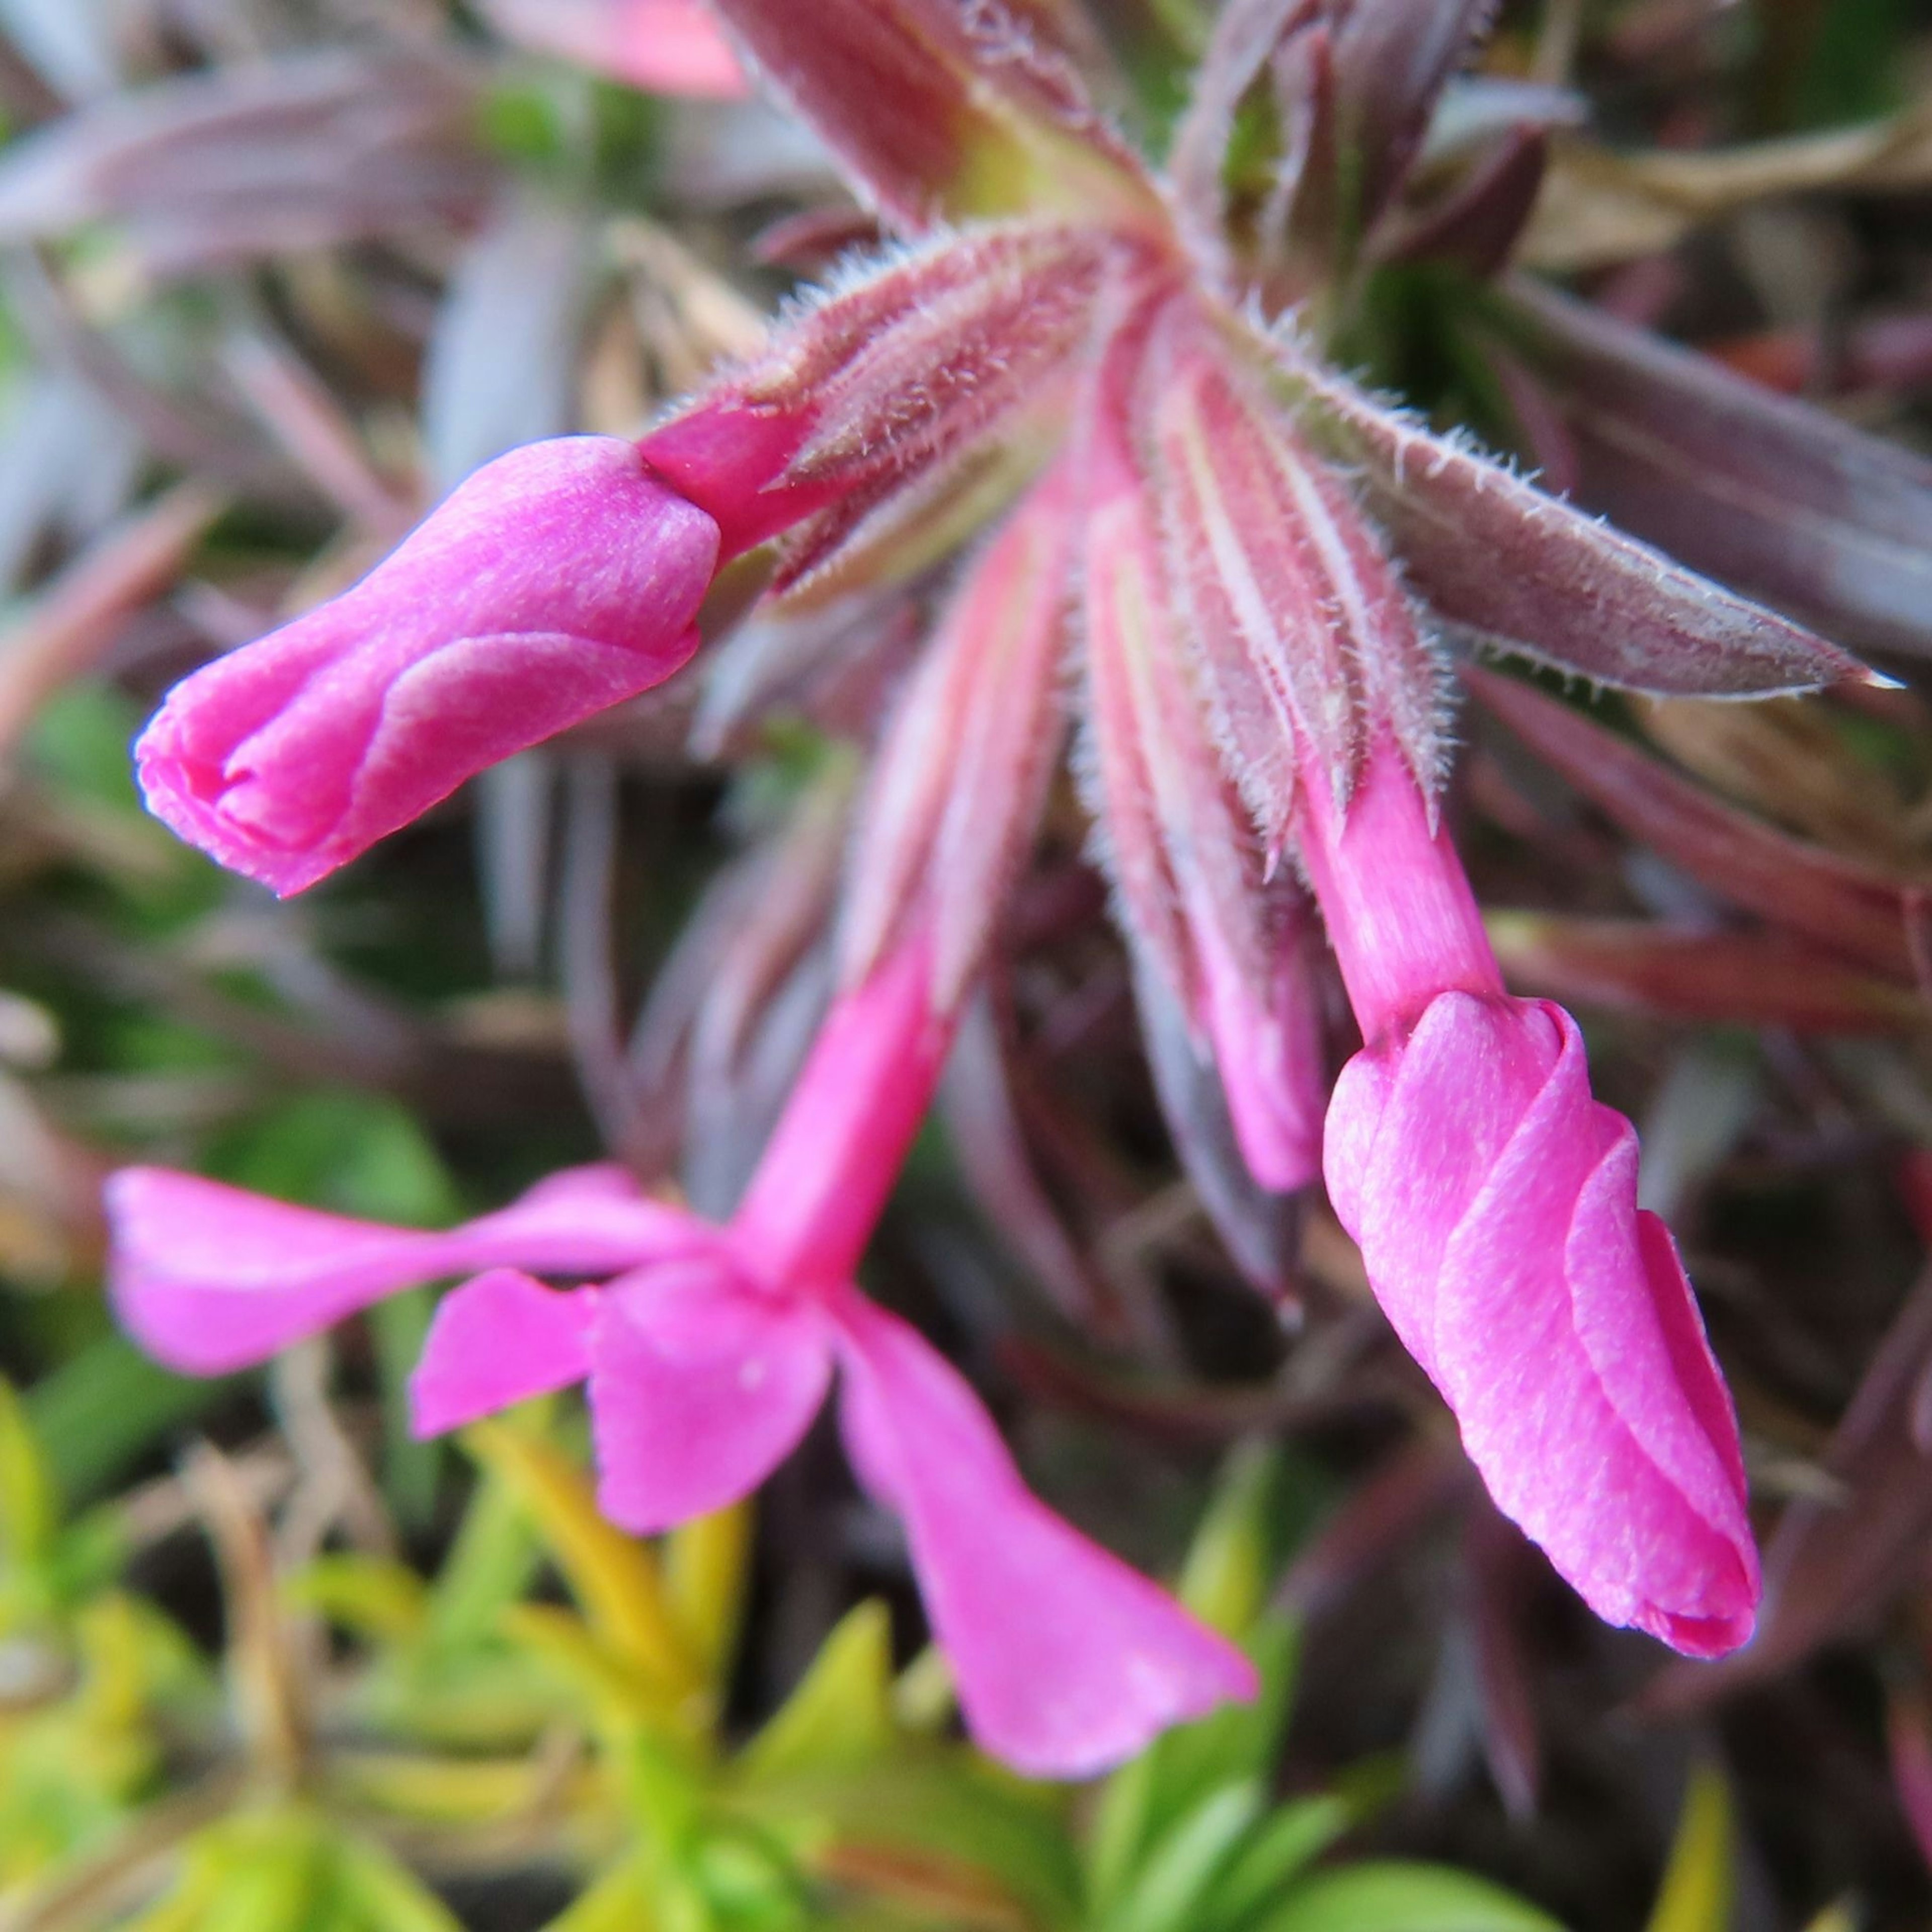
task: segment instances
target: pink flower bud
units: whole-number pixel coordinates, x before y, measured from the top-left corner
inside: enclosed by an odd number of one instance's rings
[[[538,444],[511,452],[472,476],[391,556],[344,595],[199,671],[173,690],[136,748],[138,770],[150,806],[171,828],[224,864],[287,894],[311,884],[435,804],[481,770],[662,681],[688,659],[698,643],[693,621],[718,556],[718,531],[710,518],[656,479],[629,443],[587,436]]]
[[[1346,1069],[1329,1112],[1326,1163],[1331,1197],[1394,1326],[1456,1414],[1465,1447],[1496,1498],[1606,1622],[1638,1627],[1692,1655],[1718,1655],[1749,1638],[1760,1588],[1736,1423],[1673,1243],[1660,1220],[1636,1209],[1637,1142],[1627,1120],[1591,1098],[1581,1038],[1570,1018],[1555,1005],[1450,992],[1436,998],[1406,1034],[1384,1036]]]
[[[1749,1638],[1761,1588],[1736,1420],[1673,1243],[1660,1220],[1636,1208],[1637,1142],[1628,1122],[1591,1097],[1581,1035],[1562,1008],[1506,995],[1460,865],[1398,753],[1384,740],[1372,754],[1345,820],[1320,780],[1305,787],[1302,852],[1368,1044],[1343,1072],[1327,1117],[1324,1172],[1336,1214],[1360,1246],[1372,1286],[1399,1335],[1456,1414],[1466,1448],[1497,1502],[1605,1621],[1642,1628],[1691,1655],[1718,1655]]]

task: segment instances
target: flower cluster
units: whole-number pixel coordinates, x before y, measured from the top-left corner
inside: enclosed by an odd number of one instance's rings
[[[1448,1402],[1490,1492],[1601,1616],[1706,1655],[1745,1640],[1760,1592],[1736,1422],[1670,1235],[1636,1205],[1633,1131],[1592,1096],[1576,1025],[1557,1007],[1508,996],[1440,814],[1450,631],[1627,688],[1745,697],[1820,686],[1858,668],[1799,627],[1731,596],[1382,404],[1327,367],[1301,328],[1342,300],[1357,265],[1412,232],[1401,190],[1482,8],[1230,0],[1164,177],[1148,172],[1092,103],[1090,40],[1060,0],[717,0],[751,67],[813,122],[901,244],[856,265],[640,443],[580,438],[520,450],[481,471],[354,590],[179,686],[138,748],[152,808],[224,863],[286,892],[310,886],[486,767],[678,672],[758,577],[770,610],[868,608],[866,592],[916,583],[976,531],[877,743],[842,903],[841,992],[742,1206],[722,1230],[644,1200],[608,1172],[563,1177],[504,1212],[441,1238],[358,1228],[148,1172],[117,1183],[117,1294],[129,1326],[167,1360],[206,1370],[253,1359],[407,1281],[473,1274],[442,1305],[416,1383],[422,1425],[441,1428],[536,1390],[588,1380],[608,1508],[619,1522],[652,1528],[742,1494],[799,1438],[838,1367],[848,1447],[863,1481],[904,1518],[929,1607],[980,1736],[1028,1769],[1088,1771],[1246,1683],[1240,1660],[1031,1499],[968,1390],[925,1344],[849,1285],[1042,811],[1075,693],[1075,753],[1168,1098],[1205,1084],[1253,1188],[1281,1195],[1324,1178],[1394,1328]],[[1310,935],[1318,909],[1365,1042],[1328,1097]],[[1263,194],[1239,193],[1225,158],[1258,90],[1282,139]],[[1476,166],[1470,219],[1520,218],[1508,170]]]

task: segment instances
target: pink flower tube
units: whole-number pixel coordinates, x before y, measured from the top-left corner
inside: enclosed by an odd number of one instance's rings
[[[754,1489],[796,1444],[839,1378],[842,1420],[854,1466],[866,1487],[902,1518],[933,1628],[950,1658],[968,1727],[987,1750],[1030,1775],[1084,1777],[1132,1756],[1162,1729],[1256,1690],[1248,1661],[1151,1582],[1075,1531],[1031,1495],[972,1389],[913,1328],[870,1303],[848,1281],[931,1096],[951,1039],[930,1004],[930,949],[916,944],[895,954],[833,1008],[738,1216],[723,1230],[643,1198],[620,1170],[598,1167],[555,1177],[503,1211],[441,1234],[383,1228],[274,1204],[188,1175],[130,1169],[110,1183],[111,1290],[124,1324],[159,1360],[194,1373],[243,1366],[406,1286],[454,1274],[473,1276],[442,1301],[411,1385],[418,1431],[436,1434],[532,1396],[587,1381],[604,1512],[627,1528],[647,1534],[732,1503]],[[544,1286],[538,1273],[597,1282],[566,1292]]]
[[[1672,1238],[1660,1221],[1636,1206],[1638,1144],[1628,1120],[1592,1098],[1579,1030],[1558,1006],[1506,996],[1462,868],[1403,762],[1384,740],[1372,754],[1344,820],[1318,780],[1306,786],[1301,850],[1367,1043],[1338,1082],[1328,1118],[1324,1170],[1336,1212],[1360,1247],[1372,1287],[1399,1335],[1456,1414],[1465,1446],[1495,1498],[1605,1621],[1640,1628],[1693,1656],[1722,1654],[1749,1639],[1761,1588],[1736,1424]]]
[[[136,766],[150,808],[181,836],[226,865],[286,894],[309,886],[436,803],[482,769],[659,682],[688,659],[699,642],[694,620],[718,556],[714,521],[652,476],[632,444],[587,436],[533,445],[512,452],[472,476],[399,549],[346,593],[193,675],[172,691],[136,747]]]

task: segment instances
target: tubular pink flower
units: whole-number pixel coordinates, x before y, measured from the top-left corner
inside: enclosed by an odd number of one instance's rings
[[[1302,853],[1368,1044],[1343,1072],[1329,1110],[1324,1162],[1330,1198],[1394,1327],[1457,1415],[1465,1446],[1495,1498],[1605,1621],[1641,1628],[1693,1656],[1722,1654],[1749,1638],[1761,1587],[1735,1418],[1669,1231],[1636,1205],[1637,1141],[1628,1121],[1591,1097],[1581,1035],[1560,1007],[1506,996],[1459,862],[1403,762],[1384,740],[1373,750],[1345,820],[1319,779],[1304,788]]]
[[[175,688],[136,746],[136,764],[150,808],[174,830],[224,864],[286,894],[309,886],[436,803],[482,769],[661,682],[689,658],[699,640],[694,620],[719,556],[717,524],[650,472],[634,446],[615,439],[584,437],[536,444],[510,453],[473,475],[390,557],[343,596],[202,669]]]
[[[1032,1496],[971,1389],[912,1328],[872,1305],[848,1282],[940,1077],[952,1030],[931,1004],[931,947],[916,942],[891,954],[830,1013],[739,1214],[724,1230],[645,1199],[620,1171],[602,1167],[555,1177],[502,1212],[440,1235],[371,1226],[274,1204],[188,1176],[132,1169],[110,1184],[112,1294],[124,1324],[161,1360],[194,1373],[242,1366],[407,1285],[480,1270],[441,1302],[411,1384],[417,1430],[430,1435],[587,1378],[603,1510],[615,1522],[646,1534],[734,1502],[756,1487],[798,1443],[839,1374],[845,1432],[861,1481],[905,1522],[914,1566],[974,1734],[987,1749],[1028,1774],[1084,1777],[1134,1754],[1162,1728],[1256,1690],[1248,1662],[1145,1579],[1079,1534]],[[545,1287],[537,1274],[605,1278],[571,1292]]]

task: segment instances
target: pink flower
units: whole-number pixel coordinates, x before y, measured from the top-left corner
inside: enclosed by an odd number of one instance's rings
[[[418,1432],[435,1434],[528,1397],[587,1381],[604,1514],[642,1534],[724,1507],[754,1490],[800,1441],[838,1374],[845,1438],[860,1480],[902,1520],[934,1629],[952,1661],[965,1719],[985,1748],[1028,1774],[1084,1777],[1132,1756],[1161,1729],[1256,1690],[1247,1661],[1145,1579],[1074,1531],[1031,1495],[970,1388],[913,1329],[867,1300],[848,1281],[929,1098],[950,1042],[951,1022],[931,1006],[929,952],[904,950],[835,1006],[740,1212],[724,1230],[644,1198],[620,1170],[596,1167],[555,1177],[500,1213],[440,1234],[384,1228],[283,1206],[189,1176],[134,1168],[110,1183],[111,1292],[124,1324],[160,1360],[194,1373],[238,1368],[407,1286],[450,1274],[472,1275],[440,1306],[411,1387]],[[536,1280],[536,1271],[598,1282],[561,1293]]]
[[[494,28],[514,41],[608,74],[646,92],[674,96],[730,100],[749,93],[742,71],[723,32],[699,0],[484,0],[483,11]]]
[[[200,671],[175,688],[136,746],[136,764],[150,808],[190,843],[285,895],[306,886],[426,810],[482,769],[662,681],[688,658],[699,641],[694,620],[719,556],[716,523],[651,475],[632,445],[588,436],[532,446],[498,459],[468,479],[403,546],[349,592]]]
[[[1372,1286],[1399,1335],[1456,1414],[1465,1447],[1497,1501],[1606,1622],[1640,1628],[1694,1656],[1722,1654],[1749,1638],[1761,1589],[1736,1420],[1669,1231],[1636,1204],[1638,1144],[1628,1120],[1591,1097],[1581,1036],[1560,1007],[1504,994],[1460,866],[1402,760],[1384,744],[1343,819],[1318,782],[1309,786],[1302,850],[1368,1044],[1342,1074],[1328,1113],[1324,1167],[1336,1213],[1360,1246]]]

